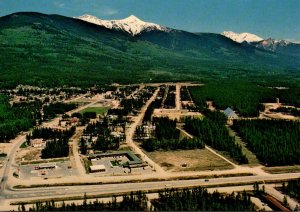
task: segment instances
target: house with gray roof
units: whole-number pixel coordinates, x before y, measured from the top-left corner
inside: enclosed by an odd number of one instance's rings
[[[231,120],[234,119],[238,119],[239,118],[237,114],[229,107],[225,110],[224,109],[224,113],[227,118],[227,119]]]

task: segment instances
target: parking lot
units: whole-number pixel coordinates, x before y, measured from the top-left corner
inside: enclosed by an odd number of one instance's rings
[[[92,160],[92,165],[104,165],[106,169],[106,171],[104,172],[100,172],[90,173],[93,175],[121,175],[133,173],[136,174],[147,174],[152,173],[152,169],[148,166],[143,168],[132,168],[131,170],[128,168],[123,168],[122,164],[127,162],[129,161],[127,157],[125,156],[118,156],[116,157],[107,157],[95,160]]]
[[[57,162],[53,164],[55,164],[55,168],[42,168],[38,169],[39,165],[42,166],[47,164],[48,163],[41,164],[37,164],[21,165],[19,168],[20,171],[19,174],[20,179],[29,179],[37,177],[40,178],[57,178],[70,176],[77,175],[78,173],[76,169],[71,168],[70,163],[70,161],[63,161],[61,162]]]

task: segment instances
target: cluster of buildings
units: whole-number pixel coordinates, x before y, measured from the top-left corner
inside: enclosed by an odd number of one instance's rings
[[[117,166],[130,169],[137,168],[142,168],[147,166],[149,165],[144,162],[131,151],[115,151],[117,152],[104,153],[94,154],[90,154],[88,157],[92,164],[90,167],[90,172],[94,173],[97,172],[106,172],[108,168],[112,167]],[[106,167],[104,163],[100,162],[105,160],[109,160],[111,164],[110,167]]]

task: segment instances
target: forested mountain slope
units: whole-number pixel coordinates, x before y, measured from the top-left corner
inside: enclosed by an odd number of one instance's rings
[[[254,73],[274,74],[297,70],[300,64],[296,57],[288,57],[236,43],[220,35],[208,33],[196,34],[178,30],[172,30],[165,32],[155,30],[143,33],[133,37],[126,33],[109,29],[80,20],[58,15],[47,15],[39,13],[28,12],[24,13],[17,13],[6,16],[0,18],[0,87],[13,87],[20,83],[44,86],[56,86],[65,85],[88,86],[98,83],[104,83],[119,82],[123,83],[136,82],[180,80],[199,80],[217,77],[223,77],[224,73],[236,77],[241,74],[245,77]]]

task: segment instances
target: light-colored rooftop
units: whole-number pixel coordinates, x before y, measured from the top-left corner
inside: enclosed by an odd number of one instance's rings
[[[100,165],[94,165],[90,166],[90,170],[93,171],[102,170],[106,170],[106,167],[102,164]]]

